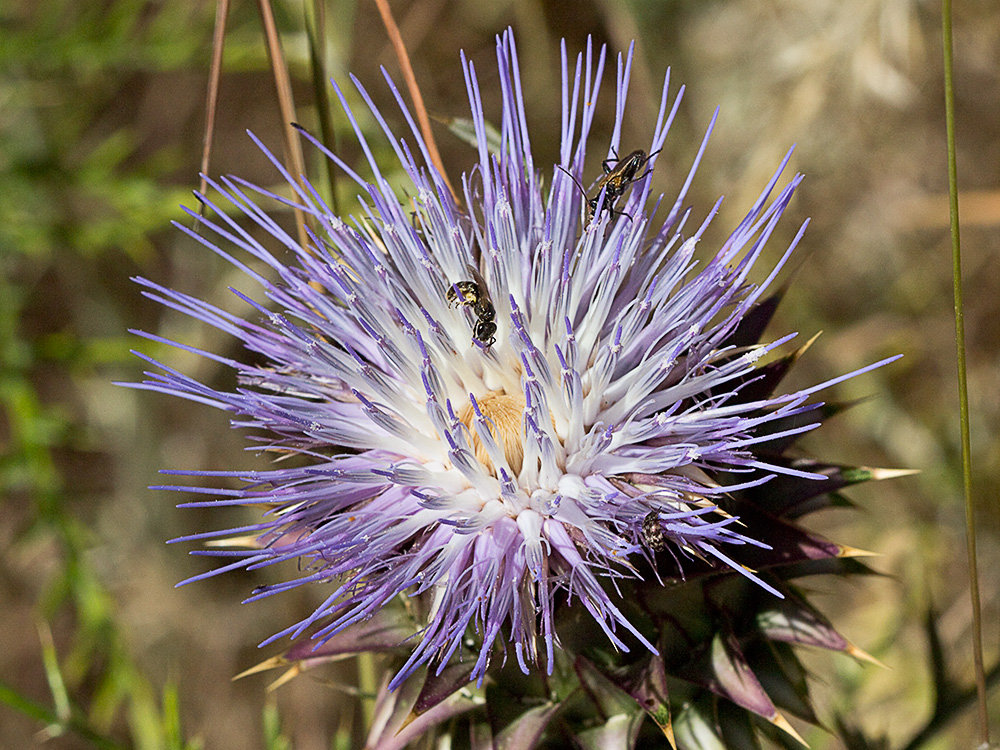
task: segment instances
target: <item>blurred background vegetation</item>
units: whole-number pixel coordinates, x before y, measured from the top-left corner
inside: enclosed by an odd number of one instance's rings
[[[239,572],[180,589],[174,583],[207,567],[168,538],[236,523],[209,510],[175,510],[181,497],[147,490],[160,468],[233,469],[259,465],[225,417],[211,409],[110,385],[142,377],[134,346],[216,385],[231,377],[211,363],[138,340],[125,331],[136,327],[224,353],[232,342],[144,299],[128,277],[138,274],[237,310],[226,286],[241,283],[233,269],[168,226],[197,185],[215,8],[212,2],[9,0],[0,6],[0,477],[3,520],[0,524],[0,747],[353,748],[360,716],[350,690],[356,665],[319,669],[268,692],[274,673],[230,680],[272,653],[255,645],[310,610],[324,594],[307,589],[242,608],[238,602],[277,571]],[[798,143],[792,167],[808,174],[770,251],[774,259],[803,219],[812,218],[775,331],[825,332],[798,367],[796,386],[819,381],[899,351],[904,360],[836,389],[837,399],[867,399],[809,439],[817,454],[847,463],[920,469],[918,476],[864,486],[851,494],[861,511],[830,511],[816,523],[832,538],[882,554],[874,566],[886,576],[848,584],[825,580],[817,600],[845,635],[891,667],[886,671],[822,653],[812,658],[819,707],[831,728],[834,714],[899,749],[929,720],[934,702],[925,620],[933,609],[949,672],[962,687],[971,684],[970,628],[960,482],[938,5],[916,0],[461,0],[396,0],[392,4],[430,111],[446,119],[468,114],[458,49],[476,62],[490,115],[496,116],[494,36],[509,24],[516,32],[537,164],[546,174],[557,153],[560,37],[574,55],[590,36],[617,52],[636,39],[637,53],[623,148],[648,144],[663,71],[688,87],[679,119],[653,177],[656,191],[676,192],[716,104],[723,111],[690,198],[699,215],[725,194],[715,239],[735,225],[790,144]],[[998,660],[1000,393],[1000,5],[974,0],[956,7],[957,124],[963,207],[969,369],[988,665]],[[243,132],[249,128],[280,154],[283,130],[256,4],[242,1],[230,13],[210,174],[233,173],[267,186],[278,177]],[[356,73],[396,126],[402,125],[377,68],[383,64],[399,81],[398,66],[375,8],[369,1],[329,0],[324,25],[328,73],[342,83]],[[313,13],[298,0],[276,0],[273,6],[292,78],[298,120],[317,130],[305,18]],[[964,711],[924,748],[973,747],[973,711]],[[439,126],[438,141],[452,179],[473,164],[468,146]],[[590,151],[595,175],[612,125],[610,78]],[[806,736],[814,748],[842,748],[844,741],[817,729]],[[355,163],[360,149],[345,136],[338,151]],[[319,177],[325,168],[308,150],[309,171]],[[343,136],[347,122],[337,110],[332,123]],[[357,206],[345,184],[340,206]]]

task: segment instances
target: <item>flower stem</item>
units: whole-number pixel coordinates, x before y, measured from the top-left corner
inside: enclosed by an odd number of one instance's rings
[[[978,702],[978,714],[981,742],[987,746],[989,742],[989,726],[986,702],[986,685],[983,654],[981,609],[977,569],[975,512],[972,494],[971,455],[963,300],[955,134],[954,89],[951,0],[942,0],[942,13],[945,104],[947,136],[947,144],[955,316],[963,482],[966,519],[968,566],[970,578],[970,592],[973,620],[974,659]]]
[[[217,0],[213,38],[212,59],[205,107],[206,117],[200,175],[199,193],[207,194],[207,176],[209,172],[210,156],[212,150],[224,48],[224,41],[229,9],[229,0]],[[199,215],[203,215],[204,204],[200,204],[199,209]]]
[[[440,174],[457,204],[461,203],[460,199],[447,176],[431,129],[430,122],[403,40],[388,4],[387,0],[375,0],[379,10],[388,35],[393,46],[411,97],[413,101],[415,113],[432,162]]]
[[[376,702],[375,697],[378,689],[377,680],[377,667],[374,655],[370,652],[362,652],[357,655],[358,686],[363,723],[363,727],[370,727],[374,717]]]
[[[285,137],[287,167],[297,181],[301,184],[305,174],[304,159],[298,135],[293,125],[296,120],[291,83],[271,5],[269,0],[258,0],[258,6],[267,44],[268,53],[274,77]],[[310,248],[306,225],[306,215],[298,208],[294,208],[299,241],[303,248]]]

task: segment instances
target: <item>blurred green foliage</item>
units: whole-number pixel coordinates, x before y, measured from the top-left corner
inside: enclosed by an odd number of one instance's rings
[[[118,106],[130,81],[138,76],[203,66],[212,19],[211,7],[126,1],[93,3],[60,2],[4,4],[0,24],[4,29],[0,58],[0,230],[0,403],[3,409],[0,488],[9,525],[5,532],[8,564],[22,548],[45,547],[47,565],[36,590],[40,656],[50,697],[33,701],[7,683],[0,690],[3,703],[40,723],[40,738],[75,737],[94,747],[195,748],[201,745],[184,740],[175,684],[154,685],[133,660],[115,603],[88,555],[98,542],[80,515],[81,494],[67,468],[68,456],[91,457],[101,466],[101,432],[80,419],[81,389],[129,356],[119,286],[93,283],[97,266],[124,268],[153,258],[150,235],[170,222],[184,191],[165,182],[177,162],[176,146],[146,146],[142,154],[128,116]],[[58,648],[48,630],[52,622],[61,623]],[[13,654],[6,654],[5,667],[18,663]],[[13,747],[18,735],[0,734]]]

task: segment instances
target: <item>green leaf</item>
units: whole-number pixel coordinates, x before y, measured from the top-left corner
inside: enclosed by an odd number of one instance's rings
[[[711,673],[704,684],[715,693],[760,716],[770,718],[776,713],[776,709],[743,656],[742,652],[734,638],[718,633],[713,639],[710,654]]]
[[[767,608],[758,613],[756,620],[757,627],[767,639],[833,650],[843,651],[849,642],[834,629],[831,623],[807,602],[793,595],[787,595],[785,600],[773,600]]]
[[[704,703],[687,705],[678,715],[674,725],[675,736],[679,750],[733,750],[726,747],[714,722],[709,721]]]
[[[414,714],[422,714],[445,700],[455,693],[468,687],[471,674],[475,664],[474,660],[468,659],[463,661],[454,661],[449,664],[438,674],[433,670],[428,671],[420,692],[415,702],[412,710]]]
[[[469,118],[459,117],[450,118],[434,115],[434,119],[445,124],[451,132],[461,140],[471,146],[478,147],[478,142],[473,121]],[[490,154],[500,155],[502,146],[502,138],[498,129],[489,122],[485,122],[485,130],[487,150]]]
[[[657,725],[669,741],[673,742],[673,732],[665,669],[662,656],[658,654],[648,654],[635,663],[621,668],[605,671],[605,676],[621,689],[629,694]]]
[[[578,657],[574,663],[574,667],[579,677],[581,686],[600,712],[605,718],[621,714],[628,714],[632,712],[638,707],[636,700],[613,682],[589,660],[583,657]]]
[[[531,750],[537,747],[542,738],[546,728],[562,706],[562,703],[551,703],[536,707],[524,712],[517,720],[511,723],[500,732],[494,743],[495,750]]]
[[[585,730],[576,734],[574,738],[579,746],[584,750],[632,750],[635,746],[645,715],[641,710],[637,709],[630,713],[617,714],[608,718],[602,725]]]
[[[747,658],[759,680],[776,706],[813,724],[819,723],[810,699],[806,672],[790,644],[777,642],[758,645],[758,650],[747,654]]]
[[[759,737],[750,713],[726,700],[719,699],[715,703],[715,713],[725,742],[725,746],[731,750],[760,750],[761,746]]]
[[[756,304],[741,318],[736,328],[727,338],[721,348],[728,346],[742,347],[754,345],[758,343],[785,293],[784,287],[776,293]]]

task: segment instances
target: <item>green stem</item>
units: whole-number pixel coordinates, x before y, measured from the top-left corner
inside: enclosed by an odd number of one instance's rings
[[[980,739],[985,746],[989,744],[989,728],[986,701],[986,683],[983,655],[981,609],[978,580],[974,505],[972,494],[972,478],[966,358],[959,222],[955,130],[951,0],[942,0],[942,17],[945,99],[950,209],[952,245],[954,295],[963,480],[967,538],[967,549],[973,622],[974,655]]]
[[[102,750],[123,750],[123,746],[108,737],[102,735],[90,727],[86,722],[75,716],[65,717],[22,695],[10,685],[0,682],[0,704],[8,706],[23,715],[46,725],[44,732],[46,736],[51,737],[73,734],[86,740],[93,746]]]
[[[374,717],[378,687],[376,673],[376,666],[374,654],[365,651],[360,653],[357,658],[358,678],[358,684],[364,732],[368,730]]]

